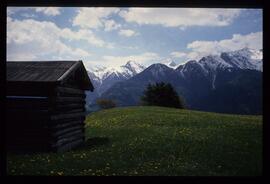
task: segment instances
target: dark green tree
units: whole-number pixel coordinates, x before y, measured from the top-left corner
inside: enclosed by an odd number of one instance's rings
[[[141,98],[142,105],[157,106],[171,107],[178,108],[184,108],[184,105],[182,100],[174,89],[170,83],[166,83],[162,82],[161,83],[157,83],[152,85],[150,84],[147,86],[142,97]]]

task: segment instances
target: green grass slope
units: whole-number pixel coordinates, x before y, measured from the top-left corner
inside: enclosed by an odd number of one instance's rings
[[[244,176],[249,175],[262,175],[262,116],[253,116],[231,115],[158,107],[129,107],[127,108],[117,108],[96,112],[88,116],[86,120],[86,135],[88,140],[85,146],[69,152],[61,153],[23,154],[25,155],[12,154],[8,154],[7,162],[8,170],[8,174],[47,175],[174,175],[185,176],[240,175]]]

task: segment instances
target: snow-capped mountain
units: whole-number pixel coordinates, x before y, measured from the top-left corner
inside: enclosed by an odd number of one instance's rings
[[[135,75],[145,69],[146,68],[142,65],[134,61],[128,61],[126,64],[119,67],[110,67],[98,66],[94,66],[88,70],[90,74],[91,73],[94,74],[97,79],[102,82],[103,81],[107,78],[111,76],[114,76],[120,78],[125,78],[127,79]]]
[[[212,74],[213,78],[218,70],[227,70],[229,71],[234,68],[235,69],[248,69],[262,71],[262,50],[255,50],[247,48],[243,48],[243,49],[235,51],[229,52],[224,52],[219,55],[211,55],[203,57],[198,61],[192,60],[183,65],[181,65],[177,68],[176,69],[183,77],[186,75],[190,75],[191,72],[196,69],[196,70],[200,70],[204,75],[208,75]]]
[[[243,69],[252,69],[261,71],[263,70],[262,66],[263,58],[262,50],[256,50],[247,48],[243,48],[243,49],[235,51],[229,52],[224,52],[223,54],[222,52],[220,57],[229,64],[234,67],[240,68]]]
[[[159,63],[153,64],[128,80],[124,80],[120,83],[116,83],[102,94],[101,98],[108,98],[117,101],[118,105],[123,106],[138,105],[139,103],[140,97],[148,83],[163,82],[170,82],[176,90],[185,100],[185,102],[189,108],[216,112],[239,113],[261,113],[261,102],[262,98],[261,93],[262,65],[262,51],[257,51],[245,48],[240,50],[231,52],[225,52],[219,55],[211,55],[203,57],[198,61],[192,60],[175,68],[169,66],[162,62],[163,64]]]
[[[168,74],[166,73],[173,71],[173,69],[168,67],[168,66],[165,65],[160,63],[155,63],[157,64],[152,64],[151,66],[147,68],[147,71],[151,73],[153,76],[158,77],[163,76]]]
[[[128,61],[126,64],[119,67],[111,68],[113,67],[96,66],[92,66],[92,67],[88,69],[88,74],[95,88],[94,93],[91,93],[87,92],[87,99],[88,103],[91,103],[95,101],[95,99],[117,82],[118,82],[129,79],[130,78],[144,70],[145,68],[144,66],[134,61]]]
[[[160,63],[164,64],[169,67],[175,69],[180,65],[178,64],[177,64],[171,59],[169,58],[165,60]]]
[[[218,70],[223,70],[233,68],[248,69],[252,69],[262,71],[262,50],[255,50],[247,48],[243,48],[243,49],[235,51],[229,52],[223,52],[220,56],[216,55],[211,55],[201,58],[198,62],[194,60],[189,61],[183,65],[176,64],[173,60],[169,58],[165,60],[160,63],[153,64],[152,71],[153,75],[157,70],[159,70],[158,74],[161,75],[165,73],[160,70],[167,70],[167,68],[163,66],[165,65],[168,67],[177,71],[183,77],[190,74],[195,70],[200,73],[204,75],[214,74]],[[114,84],[115,82],[125,80],[130,78],[144,70],[146,67],[134,61],[128,61],[126,64],[119,67],[114,68],[101,66],[94,66],[90,68],[88,73],[90,77],[96,84],[96,89],[99,90],[99,86],[105,81],[110,81],[110,84]]]
[[[233,66],[229,64],[220,57],[215,55],[209,55],[211,56],[207,56],[202,58],[197,62],[202,65],[202,66],[205,70],[206,71],[217,71],[215,70],[220,69],[229,68]]]
[[[145,69],[146,67],[134,61],[128,61],[126,64],[120,67],[121,68],[120,70],[124,76],[125,75],[128,79],[129,78],[139,73]]]

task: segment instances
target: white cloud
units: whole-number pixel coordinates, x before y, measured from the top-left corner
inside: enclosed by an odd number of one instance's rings
[[[135,55],[123,56],[103,56],[102,59],[101,59],[97,61],[89,61],[85,62],[85,66],[88,68],[91,68],[91,66],[96,65],[102,65],[110,67],[118,67],[122,65],[126,64],[127,61],[132,60],[133,60],[146,66],[147,66],[154,62],[157,62],[157,60],[160,60],[160,56],[156,53],[150,52],[146,52],[144,53]]]
[[[234,34],[231,39],[227,39],[216,41],[192,41],[194,42],[188,44],[186,48],[191,49],[191,52],[187,53],[187,58],[192,59],[199,59],[204,56],[207,55],[212,54],[214,55],[219,54],[222,52],[237,50],[241,49],[245,47],[258,50],[258,49],[262,49],[262,32],[255,32],[257,33],[252,33],[245,35],[238,34]]]
[[[130,45],[131,46],[125,46],[121,45],[120,47],[123,49],[127,49],[138,50],[140,48],[138,46],[134,46]]]
[[[23,13],[20,15],[27,18],[32,18],[37,17],[37,16],[33,14]]]
[[[38,57],[32,53],[11,53],[13,54],[8,54],[7,56],[7,60],[10,61],[19,61],[17,60],[24,61],[31,61],[36,59]]]
[[[139,34],[134,31],[129,29],[122,29],[117,33],[122,36],[129,37],[137,35],[137,34]]]
[[[9,16],[15,13],[16,10],[14,10],[14,7],[7,7],[6,12],[7,10],[7,16]]]
[[[78,48],[77,48],[72,51],[74,54],[74,56],[85,57],[87,57],[91,55],[90,53],[82,49]]]
[[[71,40],[86,40],[89,44],[94,45],[98,47],[104,47],[111,48],[111,43],[107,43],[101,39],[95,36],[93,32],[91,30],[87,29],[81,29],[78,31],[73,31],[67,28],[63,28],[65,29],[59,31],[61,32],[60,36],[66,39]]]
[[[107,31],[109,31],[116,30],[121,27],[121,25],[116,23],[114,20],[105,20],[104,23],[104,28],[105,26],[104,30]]]
[[[30,10],[35,10],[33,11],[38,12],[42,13],[47,16],[53,16],[60,15],[61,13],[61,8],[59,7],[7,7],[7,15],[9,16],[17,12],[21,12],[25,11]],[[26,15],[26,13],[25,12],[21,15]],[[28,15],[30,15],[29,13]]]
[[[174,51],[176,52],[171,52],[170,55],[175,58],[181,58],[186,56],[186,53],[182,52],[178,52]]]
[[[31,9],[30,7],[7,7],[7,16],[9,16],[16,13],[21,11],[25,11]]]
[[[61,11],[60,13],[60,8],[58,7],[38,7],[34,8],[36,12],[41,12],[46,15],[49,16],[53,16],[60,15]]]
[[[7,42],[8,44],[11,40],[18,44],[28,42],[32,40],[39,39],[45,40],[44,38],[48,37],[58,40],[56,39],[63,38],[69,40],[85,40],[90,44],[98,47],[102,47],[113,48],[113,43],[106,42],[96,36],[91,30],[87,29],[80,29],[77,31],[72,31],[71,29],[67,28],[62,29],[60,28],[52,22],[44,21],[38,21],[31,19],[21,20],[23,21],[16,20],[12,21],[12,18],[8,17],[7,18],[8,27],[7,32]],[[44,37],[38,36],[42,34],[44,34]],[[41,34],[37,34],[37,33],[41,33]]]
[[[108,30],[108,26],[113,26],[107,24],[112,24],[112,22],[106,22],[106,20],[111,14],[115,14],[121,9],[117,8],[105,8],[99,7],[97,8],[80,8],[78,11],[78,13],[73,20],[73,25],[75,26],[79,26],[83,28],[97,28],[107,26],[107,30]]]
[[[179,27],[183,29],[189,26],[226,26],[232,23],[235,18],[240,14],[240,9],[231,9],[197,8],[130,8],[127,10],[121,10],[119,14],[122,17],[128,22],[134,22],[140,25],[147,24],[161,25],[167,27]]]
[[[262,46],[263,36],[262,32],[255,32],[257,33],[252,33],[244,35],[238,34],[234,34],[231,39],[227,39],[216,41],[206,41],[200,40],[194,41],[188,44],[187,45],[187,49],[191,50],[190,51],[184,52],[179,52],[175,51],[170,53],[171,56],[177,58],[177,57],[187,60],[185,61],[192,60],[198,60],[205,56],[210,55],[218,55],[222,53],[223,52],[227,52],[237,50],[239,50],[245,47],[246,47],[257,50],[262,49]]]
[[[60,38],[65,38],[69,35],[63,34],[63,30],[62,30],[53,23],[45,21],[41,22],[32,19],[22,20],[12,20],[10,17],[7,22],[7,56],[8,60],[23,60],[34,59],[39,58],[45,55],[57,55],[66,58],[82,59],[91,55],[89,52],[79,48],[74,48],[67,45],[62,42]]]

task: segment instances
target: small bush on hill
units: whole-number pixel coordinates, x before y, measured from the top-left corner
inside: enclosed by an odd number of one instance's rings
[[[99,105],[99,107],[103,109],[107,109],[116,107],[116,105],[114,101],[109,99],[99,99],[95,102]]]

